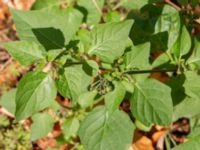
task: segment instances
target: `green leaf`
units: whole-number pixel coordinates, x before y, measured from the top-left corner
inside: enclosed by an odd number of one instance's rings
[[[54,49],[56,50],[51,50],[47,52],[47,57],[48,61],[54,61],[59,55],[65,51],[64,49]]]
[[[86,150],[127,150],[130,146],[132,142],[133,134],[135,128],[132,122],[128,116],[124,112],[117,110],[113,112],[113,113],[109,115],[105,107],[97,107],[99,108],[95,108],[92,112],[91,111],[82,123],[81,125],[78,133],[80,137],[81,141],[81,142]]]
[[[41,72],[31,72],[27,74],[19,81],[18,87],[16,95],[16,113],[15,111],[16,118],[18,121],[26,118],[43,109],[51,105],[52,101],[55,99],[56,95],[56,88],[54,82],[50,76],[49,74]]]
[[[61,128],[62,128],[63,133],[64,131],[64,136],[65,140],[69,140],[71,137],[75,137],[77,134],[79,127],[80,126],[79,121],[78,119],[74,117],[69,117],[71,118],[66,118],[66,121],[65,119],[64,123]]]
[[[186,60],[188,64],[194,63],[192,64],[195,64],[199,69],[200,67],[200,50],[199,52],[200,46],[200,40],[199,42],[200,38],[200,35],[196,35],[198,36],[194,39],[194,46],[193,55],[191,55],[191,57],[187,60]]]
[[[87,92],[88,87],[92,80],[92,79],[83,69],[82,65],[77,65],[75,66],[70,66],[66,68],[65,69],[63,73],[59,75],[59,76],[56,82],[57,84],[57,88],[60,94],[65,97],[70,98],[71,98],[74,103],[76,103],[78,99],[79,96],[85,92]]]
[[[168,36],[168,40],[167,45],[168,49],[172,49],[171,48],[174,44],[178,38],[179,37],[180,27],[181,29],[180,24],[181,26],[179,12],[174,8],[168,5],[165,5],[162,12],[161,16],[158,19],[155,25],[155,29],[154,34],[167,32]]]
[[[158,67],[170,61],[169,57],[166,53],[162,53],[161,55],[156,58],[153,62],[152,66],[154,67]]]
[[[31,140],[36,140],[40,138],[44,137],[50,132],[51,132],[52,129],[54,124],[54,120],[53,119],[48,113],[44,112],[45,113],[38,113],[32,116],[33,124],[31,126]]]
[[[100,12],[104,4],[105,0],[79,0],[78,3],[78,7],[81,12],[82,10],[82,14],[83,13],[85,17],[84,20],[87,24],[92,25],[90,24],[95,24],[99,22],[101,18],[101,12]]]
[[[193,129],[192,129],[187,137],[190,139],[193,138],[200,136],[200,126],[197,126]]]
[[[189,96],[190,97],[198,99],[200,99],[200,91],[199,93],[200,87],[200,76],[195,73],[196,72],[189,71],[185,73],[185,78],[186,78],[184,83],[183,86],[185,89],[185,94]]]
[[[89,31],[86,29],[80,29],[78,32],[77,37],[79,41],[78,45],[79,49],[79,51],[83,53],[83,52],[87,53],[90,47],[91,42],[90,35],[90,31]]]
[[[112,12],[108,12],[104,18],[105,22],[119,22],[120,20],[120,14],[116,11],[110,11]]]
[[[131,20],[126,20],[128,21],[120,22],[107,23],[99,25],[98,25],[93,29],[91,33],[92,45],[88,53],[91,55],[96,55],[104,62],[111,63],[116,59],[122,55],[124,53],[125,47],[126,42],[128,39],[129,32],[133,23],[133,21]]]
[[[199,114],[200,114],[200,108],[199,110],[200,106],[199,99],[189,98],[191,97],[186,97],[182,102],[178,104],[174,107],[173,120],[174,121],[175,121],[183,117],[185,117],[190,118]]]
[[[172,119],[173,107],[171,95],[171,90],[169,87],[154,79],[148,79],[144,81],[136,84],[133,95],[131,99],[131,109],[132,113],[135,117],[137,119],[144,124],[148,126],[148,125],[153,124],[157,124],[167,126],[171,123]]]
[[[133,9],[139,9],[143,7],[144,5],[148,4],[148,0],[121,0],[121,2],[126,8]]]
[[[191,47],[191,38],[189,33],[186,27],[184,25],[181,30],[181,32],[177,40],[173,46],[171,50],[171,52],[175,54],[178,58],[182,58],[181,57],[189,52]]]
[[[115,82],[114,85],[114,90],[111,92],[105,95],[105,105],[108,111],[112,113],[113,112],[118,109],[125,96],[126,92],[126,90],[124,86],[121,82]]]
[[[51,7],[57,5],[59,5],[59,1],[61,0],[36,0],[32,7],[31,8],[32,10],[36,10],[43,9],[47,7]]]
[[[148,69],[150,65],[149,61],[150,53],[150,43],[144,43],[146,44],[141,44],[136,46],[132,46],[131,50],[127,52],[125,56],[125,60],[126,68],[129,69],[133,68],[144,69]]]
[[[99,71],[99,67],[97,63],[95,61],[91,60],[87,60],[83,65],[83,69],[88,75],[93,76],[97,75]]]
[[[84,93],[80,95],[78,99],[78,103],[81,107],[82,108],[86,108],[92,105],[93,102],[96,95],[97,95],[97,91],[90,91],[85,93]]]
[[[33,41],[38,43],[42,45],[46,50],[54,49],[58,49],[62,48],[67,45],[78,29],[80,24],[82,20],[82,15],[79,11],[72,8],[62,9],[58,7],[52,7],[47,9],[41,10],[31,11],[27,11],[11,10],[14,21],[15,22],[17,31],[21,40]]]
[[[167,83],[167,84],[171,89],[171,94],[173,102],[173,104],[174,106],[178,104],[183,101],[186,97],[185,90],[183,86],[183,85],[185,81],[185,76],[183,75],[176,75],[178,76],[174,76],[169,79]]]
[[[40,60],[45,60],[45,56],[44,49],[40,46],[34,42],[30,41],[19,41],[15,42],[11,42],[2,44],[4,45],[4,46],[12,57],[18,61],[19,61],[19,63],[26,66],[37,62]]]
[[[10,90],[9,92],[7,92],[4,94],[3,95],[0,100],[0,105],[4,107],[7,111],[14,115],[15,113],[16,105],[15,101],[16,93],[16,89],[14,89]]]
[[[178,146],[172,149],[173,150],[199,150],[200,144],[200,136],[197,137],[192,139],[182,144],[181,144]]]

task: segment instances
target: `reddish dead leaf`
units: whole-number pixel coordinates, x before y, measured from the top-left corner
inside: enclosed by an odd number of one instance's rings
[[[73,108],[73,106],[71,102],[70,103],[69,99],[64,99],[60,96],[58,96],[57,95],[56,100],[61,106],[68,108]]]
[[[155,144],[160,138],[162,136],[167,132],[163,130],[164,131],[160,131],[153,133],[152,138],[152,142]]]
[[[164,82],[164,83],[168,81],[169,78],[167,74],[166,73],[156,72],[157,73],[152,73],[150,76],[150,78],[153,78],[159,80],[160,82]]]
[[[153,144],[151,140],[152,139],[150,139],[142,133],[140,131],[136,130],[134,137],[134,141],[132,146],[132,150],[154,150]]]

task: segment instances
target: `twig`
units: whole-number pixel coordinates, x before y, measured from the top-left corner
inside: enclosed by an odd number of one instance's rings
[[[12,62],[12,58],[11,58],[7,60],[5,64],[1,67],[0,68],[0,72],[1,72]]]
[[[172,2],[170,1],[172,0],[165,0],[165,4],[166,3],[170,5],[179,11],[181,11],[181,8]]]
[[[102,11],[98,4],[97,4],[96,0],[92,0],[93,3],[97,9],[101,16],[102,15],[103,15]]]

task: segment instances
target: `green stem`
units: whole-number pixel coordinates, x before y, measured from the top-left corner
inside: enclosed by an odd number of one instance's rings
[[[158,70],[160,69],[150,70],[137,70],[125,71],[124,74],[142,74],[149,73],[162,72],[176,72],[177,70],[177,68],[174,68],[170,69],[166,69]]]

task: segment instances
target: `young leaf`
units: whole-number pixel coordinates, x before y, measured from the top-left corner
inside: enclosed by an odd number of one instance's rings
[[[14,115],[15,113],[16,105],[15,101],[16,93],[16,89],[13,89],[8,92],[4,94],[3,95],[0,100],[0,105],[4,107],[7,111]]]
[[[133,23],[133,21],[131,20],[126,20],[128,21],[120,22],[107,23],[99,25],[98,25],[93,29],[91,33],[92,45],[88,53],[91,55],[96,55],[104,62],[111,63],[116,59],[122,55],[124,53],[125,47],[126,42],[128,39],[129,32]]]
[[[56,88],[53,80],[50,76],[49,74],[41,72],[31,72],[27,74],[20,80],[18,87],[16,95],[16,113],[15,111],[16,118],[18,121],[26,118],[43,109],[51,105],[51,102],[55,99],[56,95]]]
[[[186,78],[184,83],[183,86],[185,89],[186,96],[187,94],[188,96],[196,99],[200,99],[200,91],[199,93],[200,87],[200,76],[195,73],[196,72],[189,71],[185,73],[185,78]]]
[[[39,0],[36,0],[31,9],[34,10],[45,9],[43,8],[51,7],[57,5],[59,5],[59,0],[41,0],[43,1]]]
[[[129,148],[132,142],[133,134],[135,128],[133,124],[129,118],[124,112],[117,110],[113,112],[113,113],[109,115],[105,107],[100,107],[96,108],[91,112],[89,114],[81,124],[78,134],[79,134],[81,141],[85,149],[90,150],[103,150],[107,149],[112,150],[125,150]]]
[[[78,7],[82,12],[85,16],[85,20],[84,20],[87,24],[92,25],[90,24],[95,24],[99,22],[101,17],[101,11],[103,10],[101,10],[104,4],[105,0],[79,0],[78,3]]]
[[[157,67],[166,63],[170,61],[169,56],[165,53],[163,53],[155,59],[152,65],[153,67]]]
[[[181,30],[181,32],[177,40],[173,46],[171,50],[172,54],[173,53],[179,58],[186,54],[190,51],[191,45],[191,38],[189,33],[186,27],[184,25]]]
[[[133,95],[131,99],[131,109],[132,113],[139,121],[148,126],[148,125],[153,124],[157,124],[167,126],[171,123],[172,119],[173,107],[171,95],[171,90],[169,87],[154,79],[148,79],[136,84]]]
[[[66,118],[66,121],[65,119],[64,123],[61,128],[62,128],[63,132],[64,132],[64,136],[65,140],[69,140],[71,137],[75,137],[77,134],[80,124],[79,125],[79,120],[77,118],[73,117],[69,118]]]
[[[26,66],[37,62],[40,60],[45,60],[45,56],[44,49],[36,43],[31,41],[16,41],[18,42],[14,42],[4,43],[4,46],[12,57],[18,61],[19,61],[19,63]]]
[[[105,17],[104,18],[105,22],[119,22],[120,20],[120,14],[116,11],[112,11],[108,13],[107,13]]]
[[[59,75],[59,76],[56,82],[58,91],[59,91],[62,96],[69,98],[71,98],[74,103],[76,103],[78,99],[79,96],[85,92],[87,92],[88,87],[92,80],[92,78],[87,74],[85,72],[82,67],[82,65],[75,65],[77,66],[72,66],[65,68],[63,74]]]
[[[115,82],[114,85],[115,87],[113,91],[105,95],[105,105],[108,111],[112,113],[113,112],[118,109],[125,96],[126,90],[124,86],[121,82]]]
[[[72,8],[65,9],[63,10],[58,7],[52,7],[47,9],[41,10],[31,11],[27,11],[11,10],[14,21],[16,25],[17,31],[21,40],[33,41],[38,43],[42,45],[46,50],[54,49],[58,49],[62,48],[67,45],[78,29],[80,24],[82,20],[82,15],[79,11]]]
[[[31,126],[31,140],[36,140],[45,136],[50,132],[51,132],[52,128],[53,128],[54,122],[53,118],[47,113],[46,112],[44,113],[38,113],[32,116],[33,124]]]
[[[127,52],[125,56],[125,60],[126,68],[129,69],[133,68],[144,69],[148,69],[150,65],[149,61],[150,53],[150,43],[144,43],[146,44],[141,44],[136,46],[132,46],[131,50]]]

